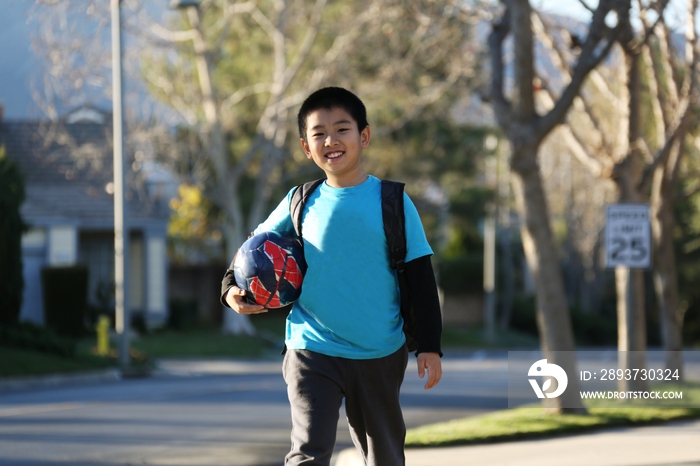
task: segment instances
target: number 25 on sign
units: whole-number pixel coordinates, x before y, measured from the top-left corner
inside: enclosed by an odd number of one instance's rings
[[[626,266],[632,268],[649,268],[651,264],[651,238],[649,218],[649,206],[645,204],[615,204],[607,206],[605,235],[606,255],[606,267]]]

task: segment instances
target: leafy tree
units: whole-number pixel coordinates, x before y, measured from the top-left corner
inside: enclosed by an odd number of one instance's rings
[[[686,177],[678,188],[679,201],[675,207],[675,215],[678,221],[675,238],[676,253],[678,268],[679,294],[679,307],[678,311],[683,325],[683,340],[686,346],[695,347],[700,343],[700,289],[697,285],[700,281],[700,192],[698,180],[700,180],[700,158],[696,149],[694,153],[694,159],[685,173]]]
[[[451,99],[447,95],[419,116],[385,137],[374,139],[366,154],[366,165],[370,172],[384,178],[396,179],[407,182],[407,189],[419,211],[429,239],[436,252],[436,262],[440,284],[446,291],[459,292],[482,290],[483,242],[479,228],[480,220],[485,216],[485,205],[493,197],[493,193],[479,184],[475,176],[484,158],[490,152],[484,148],[484,139],[490,134],[490,130],[458,123],[448,116]]]
[[[217,221],[216,208],[204,196],[201,190],[196,186],[188,184],[181,184],[178,189],[178,195],[169,202],[172,212],[168,228],[168,233],[170,250],[169,257],[176,262],[208,262],[214,258],[221,259],[222,251],[217,246],[221,239],[221,231],[218,226]]]
[[[354,90],[366,101],[377,132],[399,128],[459,82],[466,82],[473,73],[474,57],[463,52],[470,37],[469,12],[455,0],[413,2],[408,6],[398,0],[365,0],[351,3],[311,2],[298,0],[287,2],[203,2],[200,7],[188,7],[179,28],[168,29],[151,23],[147,30],[173,45],[167,53],[152,48],[143,72],[152,93],[173,109],[178,110],[201,136],[201,147],[209,169],[204,179],[206,196],[221,209],[227,257],[231,257],[247,235],[262,221],[279,186],[285,186],[301,172],[316,169],[299,153],[294,111],[308,94],[320,87],[337,84]]]
[[[180,118],[179,138],[159,151],[163,160],[195,168],[184,181],[201,186],[206,197],[220,210],[227,257],[231,257],[248,234],[264,217],[278,193],[316,170],[299,151],[294,112],[308,94],[322,86],[339,85],[354,90],[367,102],[375,136],[401,127],[451,89],[469,92],[468,82],[475,74],[475,52],[473,28],[477,12],[459,0],[420,0],[408,3],[397,0],[364,0],[353,2],[330,2],[326,0],[255,1],[206,0],[176,12],[156,14],[142,2],[123,0],[124,26],[128,32],[126,70],[137,68],[137,74],[152,96]],[[60,97],[104,82],[105,53],[86,52],[86,31],[103,35],[110,15],[104,1],[62,2],[38,0],[42,27],[41,44],[36,49],[45,55],[51,73],[46,82],[69,81],[49,87],[57,91],[49,97]],[[77,25],[84,19],[95,25],[80,31]],[[57,105],[46,105],[47,111],[55,117]],[[93,40],[90,47],[100,49],[105,43]],[[182,156],[193,161],[182,164]]]
[[[4,146],[0,148],[0,325],[12,325],[18,322],[21,307],[24,282],[22,269],[21,244],[21,237],[25,227],[20,214],[20,207],[25,198],[24,179],[15,162],[9,159]]]

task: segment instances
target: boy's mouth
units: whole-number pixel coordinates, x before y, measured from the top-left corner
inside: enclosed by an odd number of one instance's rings
[[[326,158],[331,160],[336,159],[343,155],[345,153],[342,151],[333,151],[335,152],[331,152],[325,155]]]

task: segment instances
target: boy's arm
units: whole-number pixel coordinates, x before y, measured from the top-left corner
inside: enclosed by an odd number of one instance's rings
[[[435,386],[440,380],[442,375],[441,358],[442,354],[440,341],[442,328],[442,322],[437,288],[429,254],[408,262],[404,267],[416,320],[417,334],[417,364],[419,377],[424,378],[426,369],[429,375],[425,385],[426,390]]]
[[[410,261],[405,264],[405,272],[416,321],[418,346],[416,354],[427,353],[436,353],[441,357],[441,341],[442,324],[439,300],[435,278],[429,254]]]

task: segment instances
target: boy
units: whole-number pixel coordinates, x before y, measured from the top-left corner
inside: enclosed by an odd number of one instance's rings
[[[323,170],[327,178],[308,198],[302,218],[304,248],[308,269],[302,288],[302,293],[287,317],[283,370],[292,412],[292,447],[285,460],[286,465],[329,465],[335,443],[339,409],[344,398],[353,442],[362,453],[366,464],[376,466],[404,465],[405,426],[399,403],[399,393],[408,359],[403,331],[396,272],[390,268],[388,248],[382,220],[380,180],[362,172],[361,155],[371,140],[364,104],[358,97],[343,88],[330,87],[315,91],[303,104],[298,115],[300,141],[305,154]],[[404,194],[405,225],[407,249],[405,270],[419,330],[417,356],[419,378],[428,372],[426,389],[433,388],[441,378],[440,341],[441,321],[437,290],[430,261],[431,252],[413,202]],[[222,283],[222,303],[242,314],[256,314],[268,311],[264,307],[244,302],[244,291],[235,286],[231,265]],[[293,189],[255,233],[272,230],[294,235],[294,226],[288,209]]]

